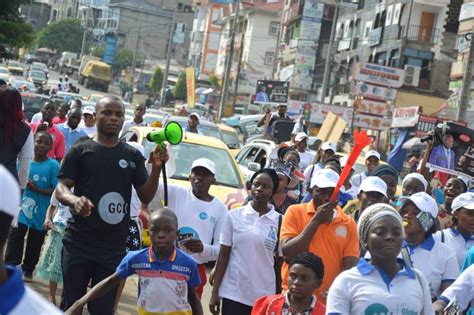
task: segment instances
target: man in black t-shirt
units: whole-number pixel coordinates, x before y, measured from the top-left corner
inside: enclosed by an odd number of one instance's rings
[[[93,286],[114,273],[117,266],[125,254],[126,238],[128,234],[129,214],[132,185],[134,186],[142,203],[149,204],[156,193],[161,163],[155,152],[150,155],[152,170],[149,177],[145,168],[143,156],[137,150],[125,143],[120,142],[118,136],[124,122],[125,108],[120,99],[113,96],[106,96],[97,103],[96,112],[97,135],[93,138],[80,141],[72,147],[64,159],[58,177],[57,198],[61,203],[70,207],[72,215],[68,223],[63,241],[62,266],[64,287],[61,306],[64,311],[86,293],[89,280]],[[107,294],[88,304],[89,314],[112,314],[116,293],[114,289]],[[70,191],[74,186],[74,192]]]

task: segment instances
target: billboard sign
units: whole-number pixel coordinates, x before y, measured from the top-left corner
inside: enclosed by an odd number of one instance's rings
[[[195,74],[194,69],[193,67],[190,67],[186,68],[186,77],[187,97],[187,101],[188,105],[190,108],[194,108],[195,102]]]
[[[418,123],[419,115],[419,106],[414,106],[412,107],[408,107],[396,108],[394,111],[392,119],[392,123],[391,127],[394,128],[402,128],[413,127]]]
[[[385,101],[390,101],[395,102],[397,95],[397,90],[392,88],[388,88],[360,82],[355,84],[353,90],[353,95],[357,96],[361,96],[369,98],[377,99]]]
[[[257,83],[256,90],[255,99],[254,103],[259,104],[283,104],[287,105],[288,100],[289,81],[276,81],[258,80]]]
[[[399,88],[404,84],[405,70],[376,64],[366,63],[361,62],[357,63],[353,66],[353,80],[361,81],[374,84],[394,88]]]
[[[353,112],[353,108],[351,107],[344,106],[330,105],[318,103],[311,103],[311,113],[309,121],[316,124],[322,124],[329,113],[331,112],[335,115],[343,119],[350,128],[352,119]]]
[[[110,65],[114,65],[115,64],[115,60],[118,40],[116,35],[112,33],[107,33],[105,36],[105,47],[103,55],[103,58],[104,62]]]
[[[378,130],[386,130],[390,129],[391,125],[391,118],[376,117],[376,116],[362,114],[356,113],[358,114],[354,114],[353,122],[353,126],[365,129]]]
[[[358,113],[364,113],[374,115],[381,117],[391,117],[395,106],[380,101],[367,99],[362,100],[358,100],[354,101],[354,107]]]

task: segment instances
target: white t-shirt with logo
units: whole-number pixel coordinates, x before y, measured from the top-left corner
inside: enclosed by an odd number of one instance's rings
[[[231,251],[229,261],[219,289],[219,297],[226,298],[247,305],[253,305],[257,299],[263,296],[274,294],[276,285],[275,275],[273,267],[274,263],[274,254],[278,239],[278,227],[280,215],[276,212],[272,205],[269,212],[261,216],[252,207],[250,203],[243,207],[231,210],[225,220],[222,229],[220,243],[223,245],[232,247]],[[281,255],[281,250],[279,247],[279,252]]]
[[[345,271],[338,276],[332,284],[330,288],[326,306],[326,314],[400,314],[434,314],[428,284],[426,278],[419,272],[417,273],[412,269],[405,265],[403,269],[398,272],[390,282],[386,282],[387,275],[383,277],[380,271],[374,266],[362,259],[361,259],[357,266]]]
[[[469,303],[474,306],[474,265],[472,265],[465,270],[464,270],[454,283],[443,292],[441,299],[447,302],[451,301],[455,299],[458,304],[462,310],[466,309],[469,305]]]
[[[457,260],[460,269],[462,269],[463,264],[469,250],[474,244],[474,236],[467,240],[454,228],[449,228],[441,231],[437,231],[433,236],[436,241],[444,243],[449,247],[454,250]]]
[[[219,242],[221,228],[228,211],[226,206],[219,200],[215,197],[209,202],[198,199],[192,192],[192,188],[186,188],[176,185],[168,184],[168,208],[174,212],[178,216],[179,240],[187,238],[195,238],[203,241],[204,249],[202,253],[194,254],[187,252],[195,259],[198,264],[206,263],[217,259],[220,247]],[[164,192],[163,187],[163,183],[160,182],[158,194],[163,199]],[[185,247],[181,247],[182,250],[186,251]]]

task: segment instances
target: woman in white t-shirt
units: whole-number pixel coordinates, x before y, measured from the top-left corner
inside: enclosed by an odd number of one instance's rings
[[[358,232],[361,245],[369,251],[371,256],[370,262],[362,258],[357,266],[345,271],[338,276],[330,287],[325,314],[433,314],[430,293],[426,278],[418,271],[411,268],[402,260],[397,258],[401,250],[403,239],[403,225],[401,216],[394,208],[387,204],[379,203],[366,208],[359,218],[358,225]]]
[[[461,194],[454,199],[451,206],[453,226],[449,228],[439,231],[434,236],[435,240],[444,243],[454,250],[460,270],[463,265],[465,259],[470,248],[474,246],[474,193],[467,192]]]
[[[404,221],[405,241],[402,247],[402,255],[405,261],[421,272],[426,278],[429,284],[432,300],[435,300],[447,288],[456,280],[460,273],[455,254],[453,249],[439,241],[434,240],[433,235],[436,231],[436,220],[438,213],[437,203],[431,196],[424,192],[419,192],[407,197],[402,197],[398,200],[403,204],[399,212]]]
[[[255,173],[250,180],[251,186],[252,201],[242,208],[234,209],[229,212],[222,226],[220,240],[221,247],[215,270],[213,291],[209,305],[212,314],[219,314],[220,301],[222,297],[222,315],[250,315],[255,301],[262,296],[275,294],[276,280],[274,268],[275,255],[278,251],[278,238],[281,215],[276,212],[269,202],[278,187],[279,181],[277,173],[272,169],[264,169]]]

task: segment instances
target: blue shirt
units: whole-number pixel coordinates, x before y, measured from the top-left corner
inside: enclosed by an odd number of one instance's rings
[[[47,209],[49,205],[51,196],[38,193],[26,188],[23,193],[22,200],[21,210],[18,217],[18,222],[36,230],[43,230],[43,225]],[[52,189],[57,186],[58,180],[59,163],[55,159],[49,158],[46,161],[40,162],[30,161],[29,181],[36,183],[37,188],[46,189]]]
[[[67,121],[65,123],[57,125],[57,127],[63,134],[65,139],[66,149],[66,154],[72,146],[81,138],[88,137],[87,133],[84,131],[79,127],[73,130],[67,125]]]
[[[122,278],[126,278],[133,274],[137,274],[139,278],[139,294],[137,303],[139,314],[174,314],[174,312],[185,315],[192,314],[191,306],[188,302],[188,288],[193,288],[198,286],[201,282],[197,268],[197,265],[193,258],[179,249],[175,248],[169,257],[162,261],[159,261],[152,247],[129,252],[125,257],[117,268],[116,273]]]
[[[448,149],[443,145],[438,145],[432,149],[428,162],[433,165],[444,168],[454,170],[455,168],[455,154],[453,150],[449,149]]]

